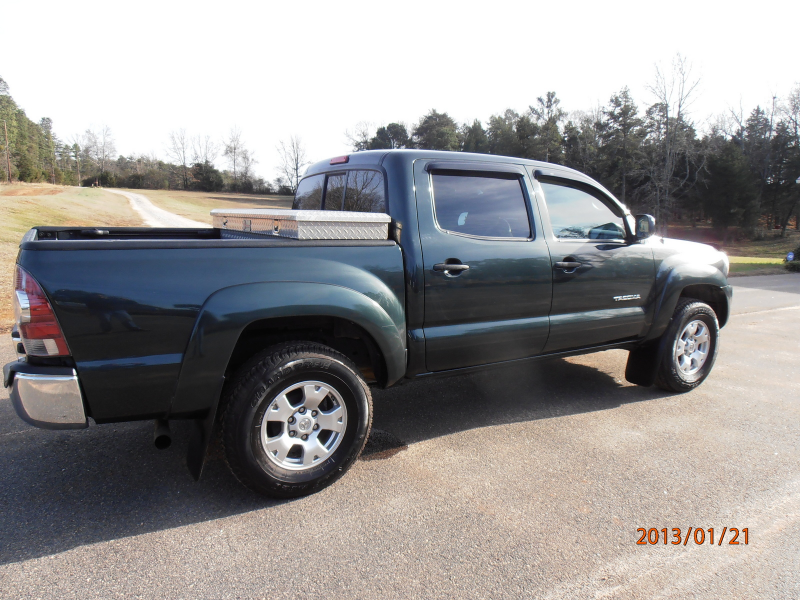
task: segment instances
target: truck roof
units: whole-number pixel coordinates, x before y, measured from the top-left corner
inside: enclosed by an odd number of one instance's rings
[[[442,151],[418,149],[396,149],[392,150],[375,150],[359,151],[348,154],[346,163],[331,163],[332,158],[319,161],[308,167],[304,176],[361,166],[382,166],[389,155],[411,165],[415,160],[424,159],[511,163],[527,166],[560,176],[586,183],[601,190],[609,196],[627,212],[627,207],[621,204],[611,192],[590,177],[574,169],[562,165],[510,156],[483,154],[452,151]]]

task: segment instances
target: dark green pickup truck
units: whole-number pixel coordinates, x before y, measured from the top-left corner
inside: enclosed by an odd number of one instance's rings
[[[256,234],[229,237],[220,229],[68,228],[34,227],[20,245],[15,295],[17,323],[13,334],[21,359],[5,366],[5,382],[20,418],[40,427],[59,429],[130,420],[154,419],[157,445],[169,444],[168,419],[192,419],[197,427],[187,456],[191,472],[199,479],[214,424],[220,423],[226,458],[237,479],[253,489],[272,496],[291,497],[315,492],[339,478],[360,455],[372,425],[370,385],[388,387],[401,379],[459,374],[491,366],[617,348],[630,349],[626,377],[632,383],[680,392],[697,387],[710,373],[717,352],[719,331],[729,317],[728,257],[711,247],[653,236],[655,222],[647,215],[634,216],[599,184],[572,169],[514,158],[417,150],[360,152],[310,166],[296,193],[294,209],[386,213],[392,218],[387,235],[378,240],[296,240]]]

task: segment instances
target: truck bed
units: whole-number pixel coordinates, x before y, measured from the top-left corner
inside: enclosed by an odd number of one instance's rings
[[[303,241],[273,237],[257,239],[222,239],[218,229],[36,227],[25,235],[17,262],[34,276],[49,297],[69,345],[91,417],[100,422],[190,413],[198,407],[173,405],[173,398],[191,336],[210,298],[235,287],[259,306],[281,301],[293,306],[313,305],[328,290],[347,289],[379,305],[404,332],[404,275],[401,248],[392,240],[325,240]],[[297,290],[309,281],[317,285],[317,294],[302,298]],[[231,307],[235,314],[217,327],[229,328],[232,317],[251,309]]]
[[[20,248],[24,250],[40,250],[44,249],[59,250],[77,249],[84,250],[119,248],[151,248],[248,247],[284,247],[288,245],[314,247],[326,246],[331,247],[392,246],[396,243],[391,240],[298,240],[284,237],[253,234],[246,239],[240,233],[235,237],[228,237],[226,231],[213,228],[175,228],[123,227],[90,228],[70,227],[46,227],[40,226],[32,229],[23,237]]]

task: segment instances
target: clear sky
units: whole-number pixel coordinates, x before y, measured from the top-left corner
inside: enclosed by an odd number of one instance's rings
[[[800,80],[800,3],[796,0],[751,2],[731,1],[609,2],[475,1],[334,2],[290,1],[147,2],[2,0],[0,72],[15,99],[34,121],[48,115],[62,140],[91,127],[111,126],[119,153],[155,153],[164,157],[169,131],[184,127],[191,134],[208,134],[220,139],[234,124],[242,129],[247,146],[256,153],[256,172],[270,180],[276,176],[278,140],[300,135],[312,160],[319,160],[349,151],[344,132],[362,121],[383,124],[401,120],[411,125],[431,108],[448,112],[458,121],[482,120],[509,107],[521,111],[550,89],[556,91],[565,110],[586,110],[606,102],[612,93],[628,85],[641,109],[653,101],[645,88],[653,79],[656,62],[668,67],[678,51],[692,62],[694,75],[702,81],[691,114],[700,125],[713,115],[741,105],[747,114],[756,104],[770,105],[773,94],[784,95]]]

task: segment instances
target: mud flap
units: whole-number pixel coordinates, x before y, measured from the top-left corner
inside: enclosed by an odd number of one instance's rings
[[[663,354],[663,344],[657,339],[655,342],[641,346],[630,351],[626,367],[625,377],[628,382],[641,386],[648,387],[654,384],[659,363]]]
[[[201,477],[206,459],[208,449],[214,430],[221,394],[225,380],[224,376],[220,381],[215,398],[214,403],[210,408],[208,414],[203,418],[194,419],[194,429],[189,442],[187,457],[187,466],[191,474],[195,481],[199,481]]]

